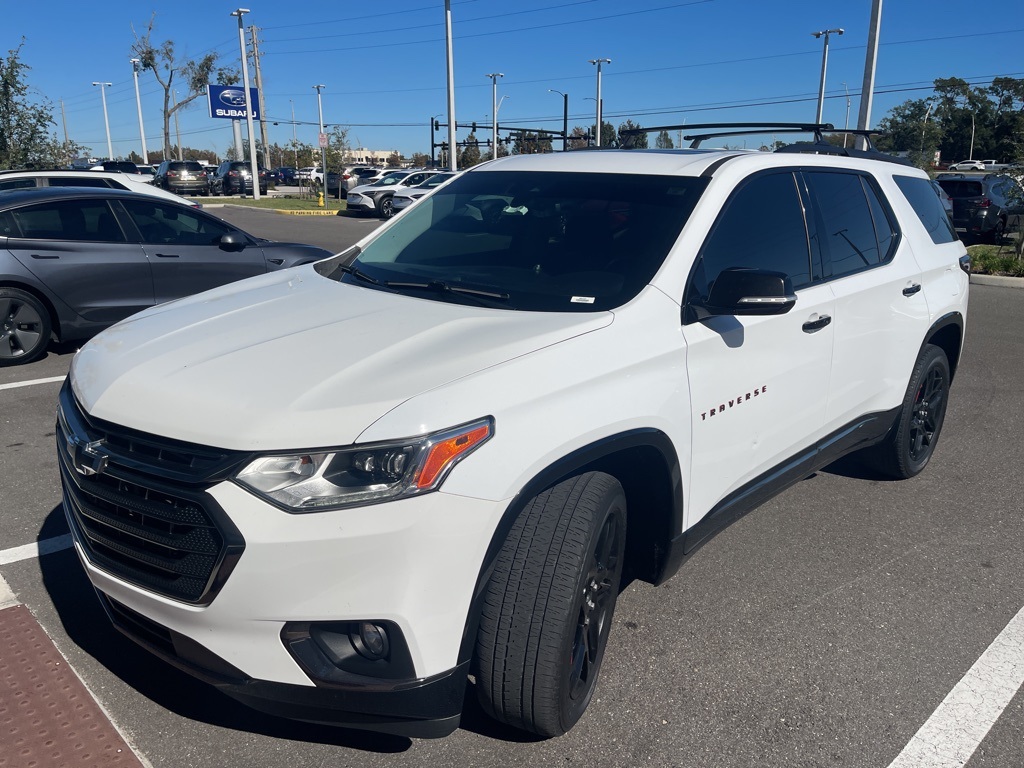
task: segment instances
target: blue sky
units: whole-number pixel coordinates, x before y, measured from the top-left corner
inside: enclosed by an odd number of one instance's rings
[[[845,125],[849,89],[851,127],[856,124],[870,18],[870,0],[757,2],[753,0],[524,0],[518,4],[491,0],[452,0],[457,117],[460,123],[491,121],[491,72],[501,72],[499,124],[559,130],[563,101],[548,88],[569,93],[570,127],[594,123],[595,69],[587,59],[605,58],[603,92],[605,119],[617,125],[628,117],[644,125],[753,120],[812,121],[815,115],[822,46],[811,32],[842,26],[846,34],[830,38],[825,121]],[[349,125],[352,145],[405,153],[429,152],[429,118],[447,113],[443,0],[397,0],[369,3],[249,1],[245,24],[259,26],[265,91],[271,142],[287,143],[292,137],[292,106],[299,140],[316,143],[316,83],[323,83],[324,122]],[[22,54],[35,95],[52,101],[59,136],[63,131],[59,101],[64,100],[69,137],[104,156],[106,140],[99,90],[91,81],[112,81],[107,97],[115,156],[141,150],[129,51],[135,30],[141,32],[156,13],[155,41],[174,40],[179,53],[195,57],[216,50],[227,64],[239,65],[236,2],[104,0],[101,4],[54,0],[44,7],[7,0],[0,39],[4,52],[26,39]],[[954,0],[884,0],[872,126],[896,103],[927,95],[934,78],[958,76],[981,84],[996,76],[1024,77],[1024,2],[999,3],[980,15]],[[229,121],[211,119],[202,100],[181,113],[182,144],[224,153],[232,143]],[[161,141],[161,91],[150,73],[140,75],[147,143],[157,149]]]

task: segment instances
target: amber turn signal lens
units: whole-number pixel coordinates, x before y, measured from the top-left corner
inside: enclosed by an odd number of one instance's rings
[[[464,433],[437,443],[430,447],[428,456],[416,482],[418,488],[427,488],[433,485],[437,479],[452,462],[464,453],[488,438],[492,427],[488,423],[470,430]]]

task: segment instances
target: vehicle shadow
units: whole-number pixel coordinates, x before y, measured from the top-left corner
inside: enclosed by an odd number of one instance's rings
[[[881,473],[866,464],[854,454],[850,454],[839,459],[819,470],[821,472],[853,479],[881,482],[897,482],[894,478]]]
[[[43,583],[70,640],[125,683],[159,706],[189,720],[270,737],[389,754],[407,751],[413,742],[407,738],[293,721],[264,714],[248,708],[215,689],[172,667],[143,649],[117,631],[109,621],[73,549],[68,549],[39,559]],[[58,506],[46,518],[38,536],[39,541],[68,531],[62,507]]]

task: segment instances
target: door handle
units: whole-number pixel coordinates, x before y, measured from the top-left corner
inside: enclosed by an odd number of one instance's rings
[[[41,254],[30,254],[31,258],[40,260],[47,259],[57,259],[61,258],[57,255]]]
[[[902,290],[902,294],[907,297],[911,296],[917,293],[921,290],[922,286],[916,283],[913,283],[907,287]]]
[[[809,320],[802,325],[803,332],[812,333],[825,327],[832,322],[832,318],[828,315],[819,315],[818,320]]]
[[[160,258],[179,258],[178,254],[156,253],[155,255]]]
[[[269,262],[275,265],[282,265],[284,260],[282,259],[271,258],[267,260],[269,261]]]

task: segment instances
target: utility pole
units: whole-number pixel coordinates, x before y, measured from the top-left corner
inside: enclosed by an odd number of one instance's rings
[[[568,94],[554,89],[548,89],[548,92],[556,93],[562,96],[563,100],[563,151],[568,151]]]
[[[295,168],[298,170],[299,163],[298,162],[297,145],[296,126],[295,119],[294,100],[290,99],[293,134],[293,141],[292,143],[294,155]]]
[[[485,76],[491,79],[492,83],[492,116],[493,120],[492,133],[492,159],[497,159],[498,135],[498,119],[497,114],[498,110],[497,93],[497,78],[504,77],[503,73],[492,73]]]
[[[448,116],[448,138],[449,170],[453,172],[457,171],[456,130],[453,51],[452,38],[451,0],[445,0],[446,49],[447,65],[447,94]]]
[[[142,160],[143,164],[148,164],[149,162],[142,111],[141,100],[138,77],[141,62],[140,59],[132,58],[130,62],[133,68],[133,77],[137,103],[141,145],[142,151]]]
[[[265,117],[266,113],[265,100],[262,83],[260,58],[257,35],[258,29],[254,24],[250,28],[255,75],[255,83],[258,93],[260,117],[260,132],[263,149],[263,159],[264,165],[268,170],[271,166],[268,131]]]
[[[259,174],[256,153],[256,140],[253,123],[253,106],[250,91],[248,68],[244,37],[243,16],[251,10],[243,8],[239,8],[229,14],[238,18],[238,31],[243,79],[243,88],[244,92],[249,143],[249,155],[250,171],[253,188],[253,200],[260,200]]]
[[[822,122],[828,55],[828,50],[829,38],[831,34],[843,35],[845,31],[841,28],[828,29],[810,34],[816,38],[824,37],[823,55],[821,69],[820,81],[816,117],[816,124]]]
[[[110,130],[105,95],[105,88],[113,85],[109,82],[93,82],[92,86],[100,86],[101,98],[102,102],[108,150],[108,160],[113,160],[113,154]]]
[[[871,18],[859,112],[857,130],[869,130],[877,59],[878,40],[880,33],[882,0],[872,0]],[[867,139],[863,136],[857,136],[857,148],[863,150],[867,148]]]
[[[601,93],[602,83],[602,63],[611,63],[611,59],[607,58],[599,58],[592,60],[588,60],[589,63],[596,64],[597,69],[596,74],[597,85],[596,92],[596,146],[601,148],[601,139],[603,131],[602,120],[602,97]]]
[[[67,127],[66,115],[63,98],[60,100],[62,119],[63,126],[64,140],[65,144],[68,144],[69,140],[68,132]]]

